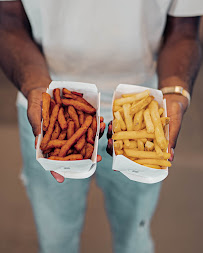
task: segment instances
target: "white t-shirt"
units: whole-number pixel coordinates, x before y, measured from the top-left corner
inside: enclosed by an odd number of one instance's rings
[[[142,84],[150,86],[155,82],[154,75],[156,71],[156,58],[165,25],[167,14],[174,16],[195,16],[203,14],[203,0],[94,0],[62,0],[58,1],[54,0],[22,0],[26,12],[30,21],[33,33],[34,39],[42,45],[47,62],[52,78],[56,80],[82,81],[96,84],[100,91],[107,93],[112,92],[119,83]]]

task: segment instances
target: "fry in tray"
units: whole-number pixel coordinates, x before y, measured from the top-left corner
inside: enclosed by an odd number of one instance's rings
[[[43,126],[43,131],[47,131],[49,124],[49,116],[50,102],[51,98],[49,94],[44,92],[42,94],[42,110]]]
[[[49,126],[42,140],[40,147],[43,151],[46,147],[51,138],[52,132],[53,132],[55,123],[57,119],[60,105],[58,104],[56,104],[53,109],[50,119],[50,121]]]
[[[66,119],[64,115],[64,109],[65,108],[61,107],[58,114],[58,121],[62,130],[68,129],[66,128],[68,127]]]
[[[60,90],[61,89],[57,88],[53,90],[53,96],[56,103],[60,105],[62,104],[60,94]]]
[[[122,98],[115,99],[113,106],[113,110],[114,118],[112,123],[113,133],[112,139],[114,140],[114,149],[116,155],[123,155],[135,162],[150,168],[160,169],[172,166],[169,161],[166,160],[170,158],[170,153],[167,153],[168,142],[165,136],[165,126],[169,123],[170,117],[164,117],[164,109],[161,107],[159,108],[157,101],[155,101],[153,96],[150,95],[150,90],[145,91],[140,93],[124,94],[123,93]]]
[[[90,159],[92,155],[94,148],[94,142],[97,130],[96,109],[88,102],[83,98],[83,94],[79,92],[74,91],[70,91],[64,87],[62,90],[63,97],[60,96],[60,89],[58,88],[53,90],[53,100],[48,93],[44,93],[42,98],[44,102],[43,103],[43,122],[44,136],[41,143],[40,147],[45,157],[52,160],[65,161],[73,160]],[[62,98],[66,96],[66,99]]]
[[[53,156],[52,156],[47,159],[54,160],[67,161],[82,160],[83,158],[84,157],[80,154],[72,154],[65,157]]]
[[[80,110],[89,114],[93,114],[96,113],[96,109],[88,105],[78,101],[71,99],[62,99],[62,101],[63,105],[67,106],[71,105],[74,106],[75,109]]]

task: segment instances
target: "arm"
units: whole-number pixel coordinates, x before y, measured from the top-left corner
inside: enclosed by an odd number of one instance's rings
[[[22,4],[20,0],[15,2],[0,2],[0,65],[8,77],[14,84],[24,95],[28,100],[28,110],[27,112],[29,121],[31,125],[35,136],[39,135],[41,131],[41,108],[42,92],[45,92],[51,81],[45,59],[43,55],[40,51],[37,45],[32,39],[31,28]],[[53,171],[51,173],[58,182],[63,182],[65,178]],[[101,121],[100,128],[100,133],[103,134],[105,127],[105,123]],[[101,161],[101,156],[98,155],[98,162]]]
[[[158,61],[159,89],[168,86],[181,86],[192,94],[193,85],[200,66],[201,56],[201,48],[198,36],[199,21],[199,17],[179,18],[172,17],[168,16],[167,22],[162,46],[160,50]],[[173,159],[173,154],[177,139],[181,126],[182,119],[188,105],[188,99],[180,95],[174,94],[169,94],[165,96],[167,103],[168,116],[171,118],[169,129],[170,142],[169,145],[169,151],[172,155],[171,160]]]
[[[32,39],[31,31],[29,23],[23,7],[21,1],[17,1],[15,2],[0,2],[0,65],[8,77],[14,84],[24,95],[28,100],[28,118],[32,126],[33,130],[35,136],[39,135],[40,131],[41,113],[41,93],[45,91],[51,81],[46,64],[45,59],[35,43]]]

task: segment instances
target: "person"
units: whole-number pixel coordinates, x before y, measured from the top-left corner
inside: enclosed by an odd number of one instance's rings
[[[78,180],[65,179],[60,175],[52,171],[55,181],[50,173],[46,172],[35,159],[34,136],[38,136],[40,132],[41,110],[41,94],[48,87],[51,80],[81,81],[96,84],[102,94],[101,101],[101,112],[106,122],[111,121],[111,102],[113,90],[120,83],[136,84],[156,88],[168,88],[164,96],[167,102],[168,115],[171,119],[170,124],[170,135],[169,150],[173,161],[174,151],[183,116],[189,104],[189,97],[200,65],[201,51],[198,35],[199,20],[203,12],[203,2],[199,0],[153,0],[149,1],[137,0],[104,0],[68,1],[40,0],[31,1],[27,0],[5,1],[0,0],[0,64],[5,73],[19,90],[17,102],[22,154],[23,158],[23,178],[32,206],[38,234],[40,249],[42,253],[68,252],[73,253],[78,252],[80,236],[83,223],[86,204],[86,198],[89,187],[90,179]],[[98,185],[102,190],[105,197],[105,204],[113,235],[113,250],[117,253],[151,253],[154,249],[153,242],[150,235],[150,221],[157,204],[161,184],[144,184],[131,181],[119,172],[114,172],[111,167],[112,159],[106,152],[107,139],[104,134],[99,143],[99,154],[104,158],[98,165],[95,177]],[[108,153],[113,146],[109,138],[107,149]],[[106,125],[102,123],[101,127],[102,131]]]

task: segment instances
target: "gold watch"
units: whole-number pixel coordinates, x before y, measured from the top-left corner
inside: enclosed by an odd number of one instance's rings
[[[179,94],[187,98],[188,100],[188,106],[189,108],[191,98],[190,93],[181,86],[168,86],[170,87],[165,87],[160,89],[164,95],[167,94]]]

